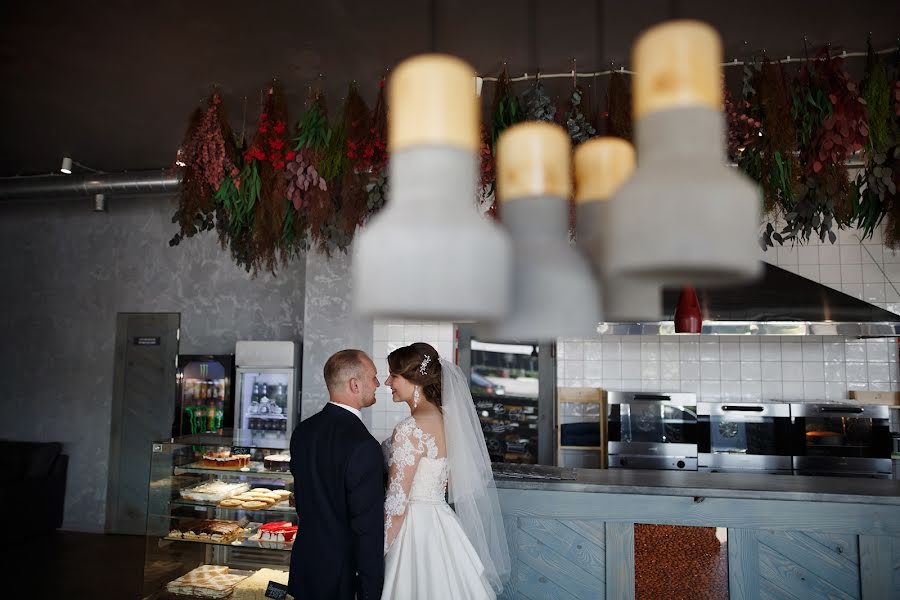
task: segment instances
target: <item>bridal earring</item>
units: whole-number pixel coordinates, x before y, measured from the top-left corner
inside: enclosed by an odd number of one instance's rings
[[[414,408],[417,408],[418,402],[420,395],[419,389],[417,385],[414,389],[413,400]]]

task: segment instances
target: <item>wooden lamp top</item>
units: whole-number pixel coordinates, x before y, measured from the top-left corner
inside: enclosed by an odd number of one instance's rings
[[[722,109],[722,46],[720,37],[714,28],[704,23],[690,20],[675,20],[652,27],[641,34],[635,43],[632,52],[632,63],[634,71],[633,116],[636,120],[649,113],[671,108],[698,106],[705,106],[718,111]]]
[[[636,161],[634,148],[627,140],[614,137],[600,137],[585,142],[576,149],[574,157],[575,173],[575,202],[580,203],[609,199],[631,175],[635,168]]]
[[[428,145],[450,146],[478,152],[480,145],[479,108],[473,85],[475,72],[467,63],[454,57],[436,54],[426,54],[413,57],[400,63],[390,78],[388,93],[389,114],[388,149],[392,152],[415,146]]]
[[[571,143],[568,135],[559,125],[543,122],[528,122],[512,126],[502,133],[499,139],[497,154],[497,193],[500,200],[505,201],[534,196],[554,196],[568,198],[571,193]]]

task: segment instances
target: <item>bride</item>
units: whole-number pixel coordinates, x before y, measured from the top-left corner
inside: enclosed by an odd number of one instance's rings
[[[466,378],[456,365],[440,358],[433,347],[425,343],[415,343],[392,352],[388,357],[390,374],[385,384],[391,388],[394,402],[406,402],[412,414],[395,426],[392,437],[384,442],[384,449],[389,452],[389,481],[385,504],[385,575],[382,599],[405,600],[427,598],[431,600],[491,599],[501,592],[510,571],[510,559],[489,458]]]

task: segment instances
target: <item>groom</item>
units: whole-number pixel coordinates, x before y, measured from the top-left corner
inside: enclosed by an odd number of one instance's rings
[[[291,465],[299,526],[292,552],[288,591],[298,600],[377,600],[381,596],[384,578],[383,463],[381,448],[361,420],[360,409],[375,404],[375,391],[379,384],[375,365],[364,352],[351,349],[338,352],[329,358],[324,367],[324,376],[330,398],[323,410],[304,421],[294,430],[291,440]]]

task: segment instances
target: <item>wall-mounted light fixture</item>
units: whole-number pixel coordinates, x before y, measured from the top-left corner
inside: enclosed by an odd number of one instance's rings
[[[72,173],[73,160],[68,156],[63,156],[62,163],[60,168],[60,172],[67,175]]]

